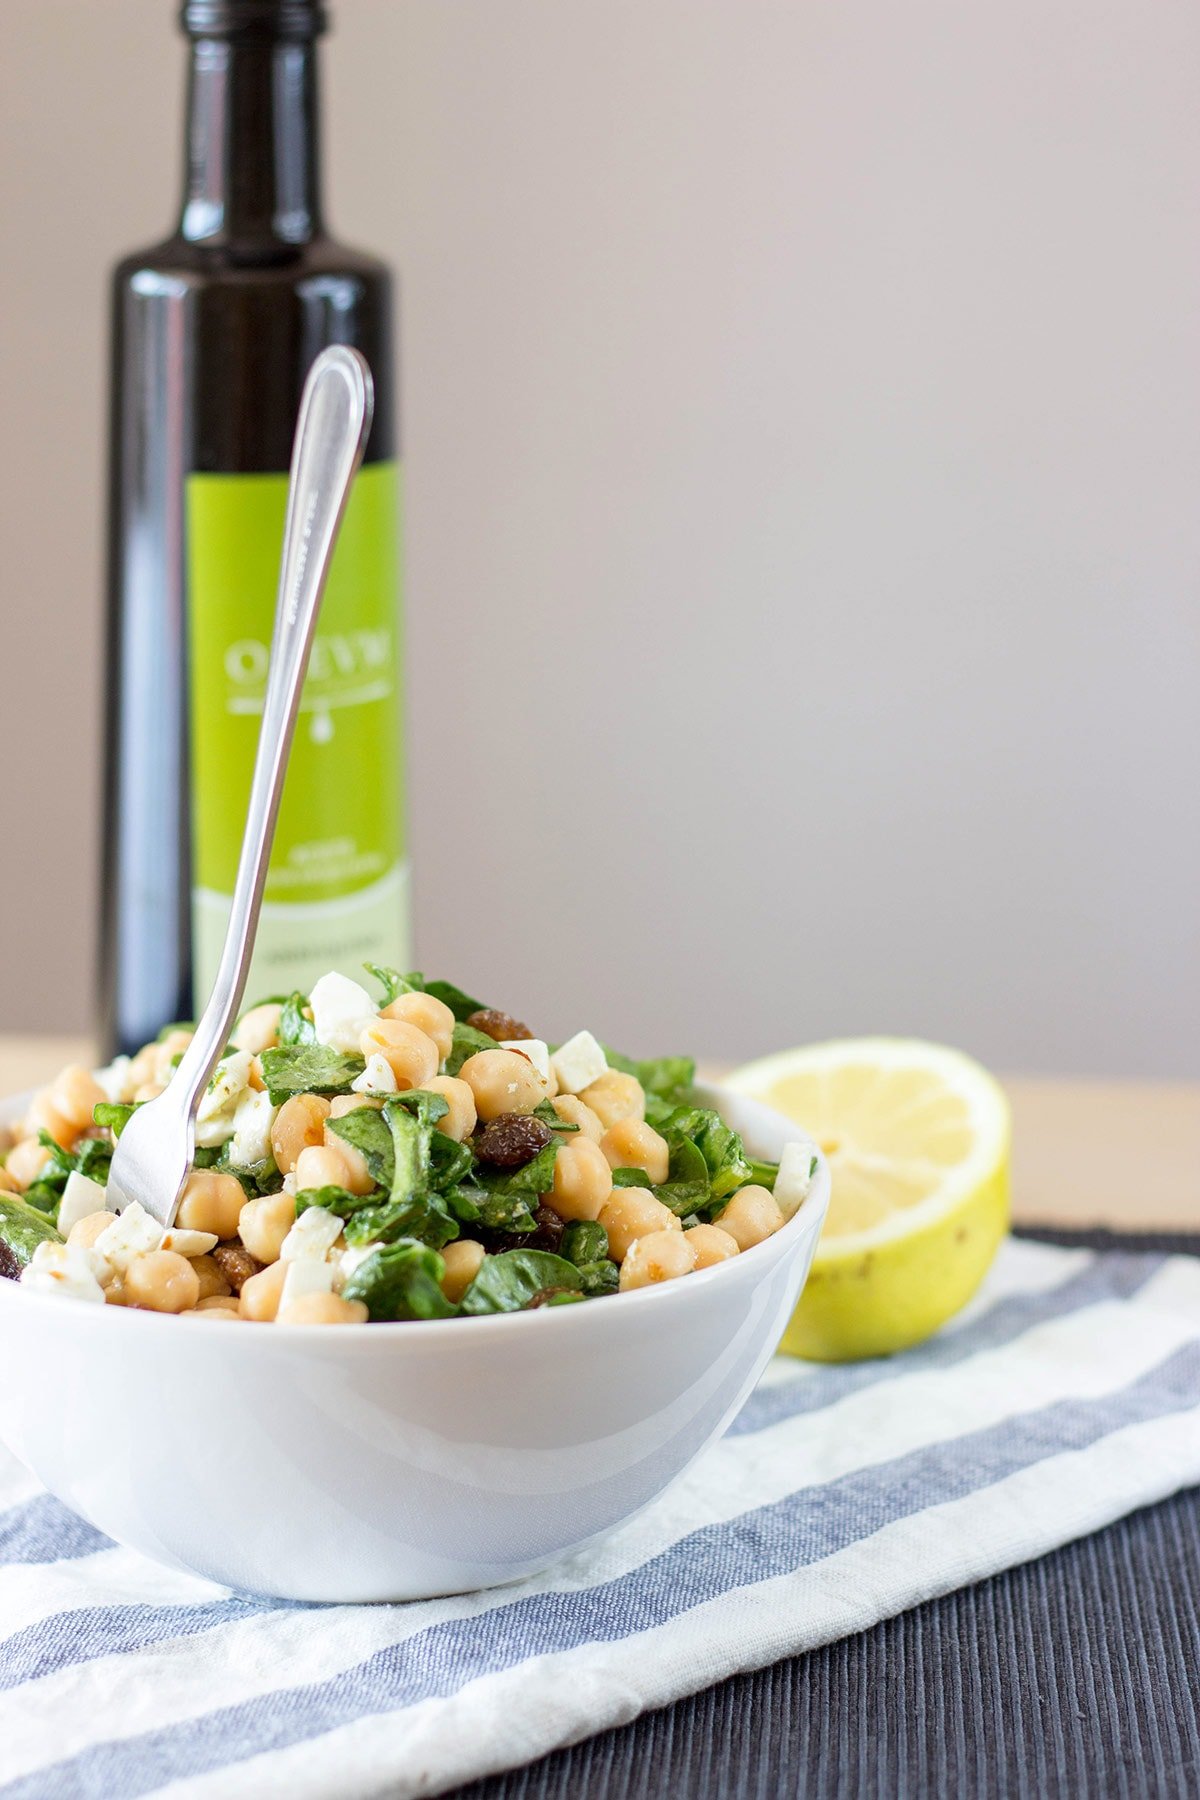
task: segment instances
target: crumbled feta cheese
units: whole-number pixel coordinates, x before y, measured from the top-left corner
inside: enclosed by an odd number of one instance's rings
[[[550,1060],[558,1081],[560,1094],[578,1094],[606,1072],[608,1065],[604,1050],[593,1034],[585,1030],[576,1034],[561,1046]]]
[[[42,1242],[37,1247],[29,1263],[22,1272],[21,1283],[34,1291],[59,1294],[84,1301],[104,1303],[105,1295],[98,1275],[107,1268],[104,1258],[91,1249],[59,1243]]]
[[[376,1251],[382,1247],[378,1241],[367,1244],[348,1247],[342,1252],[338,1262],[339,1286],[354,1273],[356,1269]]]
[[[544,1081],[549,1085],[550,1071],[550,1057],[547,1043],[536,1039],[501,1041],[498,1047],[504,1049],[521,1053],[533,1064]]]
[[[61,1236],[67,1237],[73,1226],[80,1220],[100,1211],[112,1211],[105,1188],[74,1169],[68,1176],[61,1199],[58,1217],[58,1229]]]
[[[785,1144],[780,1157],[779,1168],[773,1191],[776,1202],[785,1219],[790,1219],[798,1209],[810,1190],[817,1147],[813,1141],[806,1138]]]
[[[305,1295],[333,1292],[334,1283],[334,1270],[328,1263],[306,1258],[290,1262],[284,1281],[278,1308],[280,1314],[293,1301]]]
[[[132,1059],[128,1056],[118,1056],[109,1064],[95,1071],[95,1079],[109,1101],[116,1103],[126,1103],[132,1099],[132,1085],[130,1074]]]
[[[213,1249],[218,1241],[216,1234],[176,1227],[172,1227],[165,1232],[159,1248],[174,1252],[187,1258],[195,1258],[206,1254]]]
[[[229,1160],[235,1168],[247,1169],[267,1159],[272,1153],[271,1132],[278,1109],[271,1101],[269,1093],[263,1090],[247,1089],[239,1101],[234,1118],[234,1128],[229,1150]]]
[[[337,973],[329,973],[320,978],[311,991],[310,1002],[317,1042],[345,1053],[358,1053],[363,1030],[379,1016],[377,1008],[364,988],[349,978]]]
[[[294,1197],[298,1190],[297,1176],[294,1169],[284,1176],[282,1183],[282,1191]]]
[[[94,1248],[118,1273],[123,1274],[135,1256],[160,1248],[164,1234],[161,1226],[136,1200],[114,1217],[113,1223],[107,1226],[96,1241]]]
[[[394,1094],[399,1090],[394,1072],[386,1057],[379,1053],[375,1053],[367,1057],[365,1071],[350,1084],[353,1091],[369,1094]]]
[[[238,1105],[248,1089],[253,1058],[249,1052],[234,1052],[222,1059],[200,1103],[197,1115],[195,1142],[199,1148],[220,1148],[233,1136]]]
[[[342,1232],[344,1221],[326,1208],[309,1206],[297,1219],[283,1240],[280,1255],[281,1261],[306,1260],[323,1261]]]

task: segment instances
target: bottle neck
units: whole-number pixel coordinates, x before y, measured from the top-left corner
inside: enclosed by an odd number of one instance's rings
[[[191,44],[187,113],[187,175],[180,231],[187,241],[252,250],[307,243],[321,231],[319,180],[316,46],[312,41],[198,39]]]

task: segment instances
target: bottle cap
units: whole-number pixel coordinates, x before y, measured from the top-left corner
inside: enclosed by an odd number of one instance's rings
[[[181,23],[185,33],[194,38],[247,39],[310,39],[325,31],[328,24],[327,8],[322,0],[184,0],[181,10]]]

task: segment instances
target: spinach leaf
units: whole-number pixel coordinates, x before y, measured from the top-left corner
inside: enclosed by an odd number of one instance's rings
[[[426,982],[424,991],[448,1005],[459,1023],[464,1023],[472,1014],[485,1009],[482,1002],[468,995],[452,983],[440,980]]]
[[[437,1190],[442,1191],[463,1181],[473,1169],[475,1159],[469,1144],[457,1142],[442,1132],[434,1131],[430,1144],[429,1167],[429,1183]]]
[[[692,1212],[710,1200],[711,1188],[708,1166],[700,1148],[687,1137],[681,1137],[671,1147],[667,1182],[655,1186],[654,1191],[657,1198],[680,1217]]]
[[[313,1189],[300,1190],[295,1196],[297,1217],[312,1206],[327,1210],[347,1220],[351,1214],[377,1204],[378,1195],[357,1196],[342,1187],[330,1184]]]
[[[539,1102],[534,1109],[533,1115],[559,1134],[569,1134],[578,1132],[578,1125],[563,1120],[555,1110],[552,1100],[546,1099]]]
[[[371,1177],[379,1187],[391,1190],[396,1173],[396,1159],[395,1142],[391,1126],[383,1111],[369,1106],[362,1106],[326,1122],[329,1130],[361,1154]]]
[[[51,1221],[14,1194],[0,1193],[0,1276],[15,1278],[31,1259],[38,1243],[63,1241]]]
[[[512,1172],[494,1173],[482,1168],[477,1173],[477,1181],[495,1194],[540,1196],[552,1190],[555,1166],[560,1144],[551,1142],[526,1164]]]
[[[295,1094],[307,1092],[329,1095],[350,1091],[351,1082],[364,1072],[365,1064],[363,1057],[343,1053],[328,1047],[313,1043],[277,1046],[261,1053],[263,1076],[273,1104],[278,1104]]]
[[[397,1242],[386,1244],[363,1260],[347,1279],[342,1291],[345,1298],[363,1300],[373,1321],[420,1320],[450,1317],[456,1310],[443,1294],[440,1285],[445,1265],[437,1252],[416,1241],[402,1239]]]
[[[684,1102],[693,1084],[695,1076],[695,1059],[677,1056],[640,1060],[630,1058],[605,1046],[605,1054],[610,1066],[636,1077],[648,1096],[654,1096],[678,1106]]]
[[[424,991],[424,979],[420,972],[415,971],[405,975],[393,968],[368,962],[362,966],[379,982],[383,990],[383,997],[380,1007],[388,1005],[403,993],[417,991]]]
[[[613,1170],[612,1175],[614,1188],[641,1188],[648,1189],[652,1186],[649,1176],[642,1169],[635,1167],[621,1167]]]
[[[580,1273],[572,1263],[549,1252],[526,1249],[516,1249],[486,1257],[478,1273],[462,1300],[461,1311],[474,1315],[521,1310],[549,1290],[563,1289],[582,1292]]]
[[[486,1231],[508,1235],[524,1235],[536,1230],[533,1197],[504,1192],[500,1188],[490,1189],[475,1183],[457,1183],[443,1190],[442,1197],[447,1207],[462,1224],[481,1225]]]
[[[96,1126],[110,1130],[114,1140],[119,1138],[126,1124],[136,1109],[136,1103],[124,1103],[103,1101],[94,1106],[93,1121]]]
[[[313,1045],[317,1042],[315,1024],[305,1013],[304,1008],[309,1004],[306,996],[298,991],[291,994],[283,1003],[278,1033],[279,1041],[282,1046]]]
[[[589,1298],[598,1297],[618,1291],[619,1283],[619,1270],[616,1263],[605,1257],[597,1260],[579,1265],[578,1270],[584,1297]]]
[[[239,1181],[249,1200],[279,1191],[283,1182],[272,1154],[251,1165],[235,1165],[230,1158],[231,1139],[220,1150],[214,1163],[208,1165],[221,1172],[231,1174]]]
[[[437,1251],[459,1236],[459,1221],[451,1214],[443,1195],[424,1189],[401,1200],[377,1204],[356,1210],[346,1219],[345,1234],[348,1244],[355,1245],[408,1239],[420,1241]]]
[[[445,1072],[450,1075],[458,1075],[463,1063],[478,1052],[497,1049],[496,1041],[485,1034],[462,1023],[456,1023],[453,1033],[451,1050],[445,1064]]]
[[[102,1185],[106,1185],[113,1152],[113,1144],[105,1139],[84,1139],[75,1153],[63,1149],[44,1129],[37,1135],[42,1146],[50,1151],[51,1159],[25,1194],[26,1200],[43,1212],[57,1212],[57,1204],[71,1172],[77,1172]]]
[[[563,1289],[556,1289],[551,1291],[545,1296],[543,1304],[548,1307],[552,1307],[578,1303],[583,1301],[588,1297],[584,1293]]]
[[[563,1257],[578,1267],[607,1258],[608,1250],[607,1234],[603,1226],[593,1221],[573,1221],[566,1226],[561,1240],[560,1251]]]
[[[684,1140],[690,1141],[701,1154],[708,1174],[712,1202],[724,1198],[751,1179],[751,1169],[740,1136],[713,1110],[697,1107],[683,1107],[675,1110],[657,1127],[674,1154]],[[693,1179],[686,1167],[680,1178]]]
[[[779,1168],[778,1162],[771,1162],[750,1158],[749,1162],[751,1182],[764,1186],[773,1191]],[[815,1155],[810,1164],[809,1175],[815,1174],[816,1160]]]

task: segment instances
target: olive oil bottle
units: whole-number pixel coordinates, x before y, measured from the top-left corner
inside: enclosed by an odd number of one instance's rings
[[[221,944],[245,815],[268,660],[292,439],[304,377],[318,351],[335,341],[358,347],[374,372],[373,430],[343,525],[315,642],[276,837],[248,994],[258,997],[305,989],[327,968],[408,963],[407,867],[404,848],[399,599],[399,475],[389,272],[376,260],[336,244],[323,228],[319,175],[317,45],[327,21],[321,0],[187,0],[180,15],[189,46],[185,185],[178,227],[166,241],[123,260],[114,274],[111,412],[108,681],[101,988],[103,1029],[111,1050],[128,1050],[203,1005]]]

